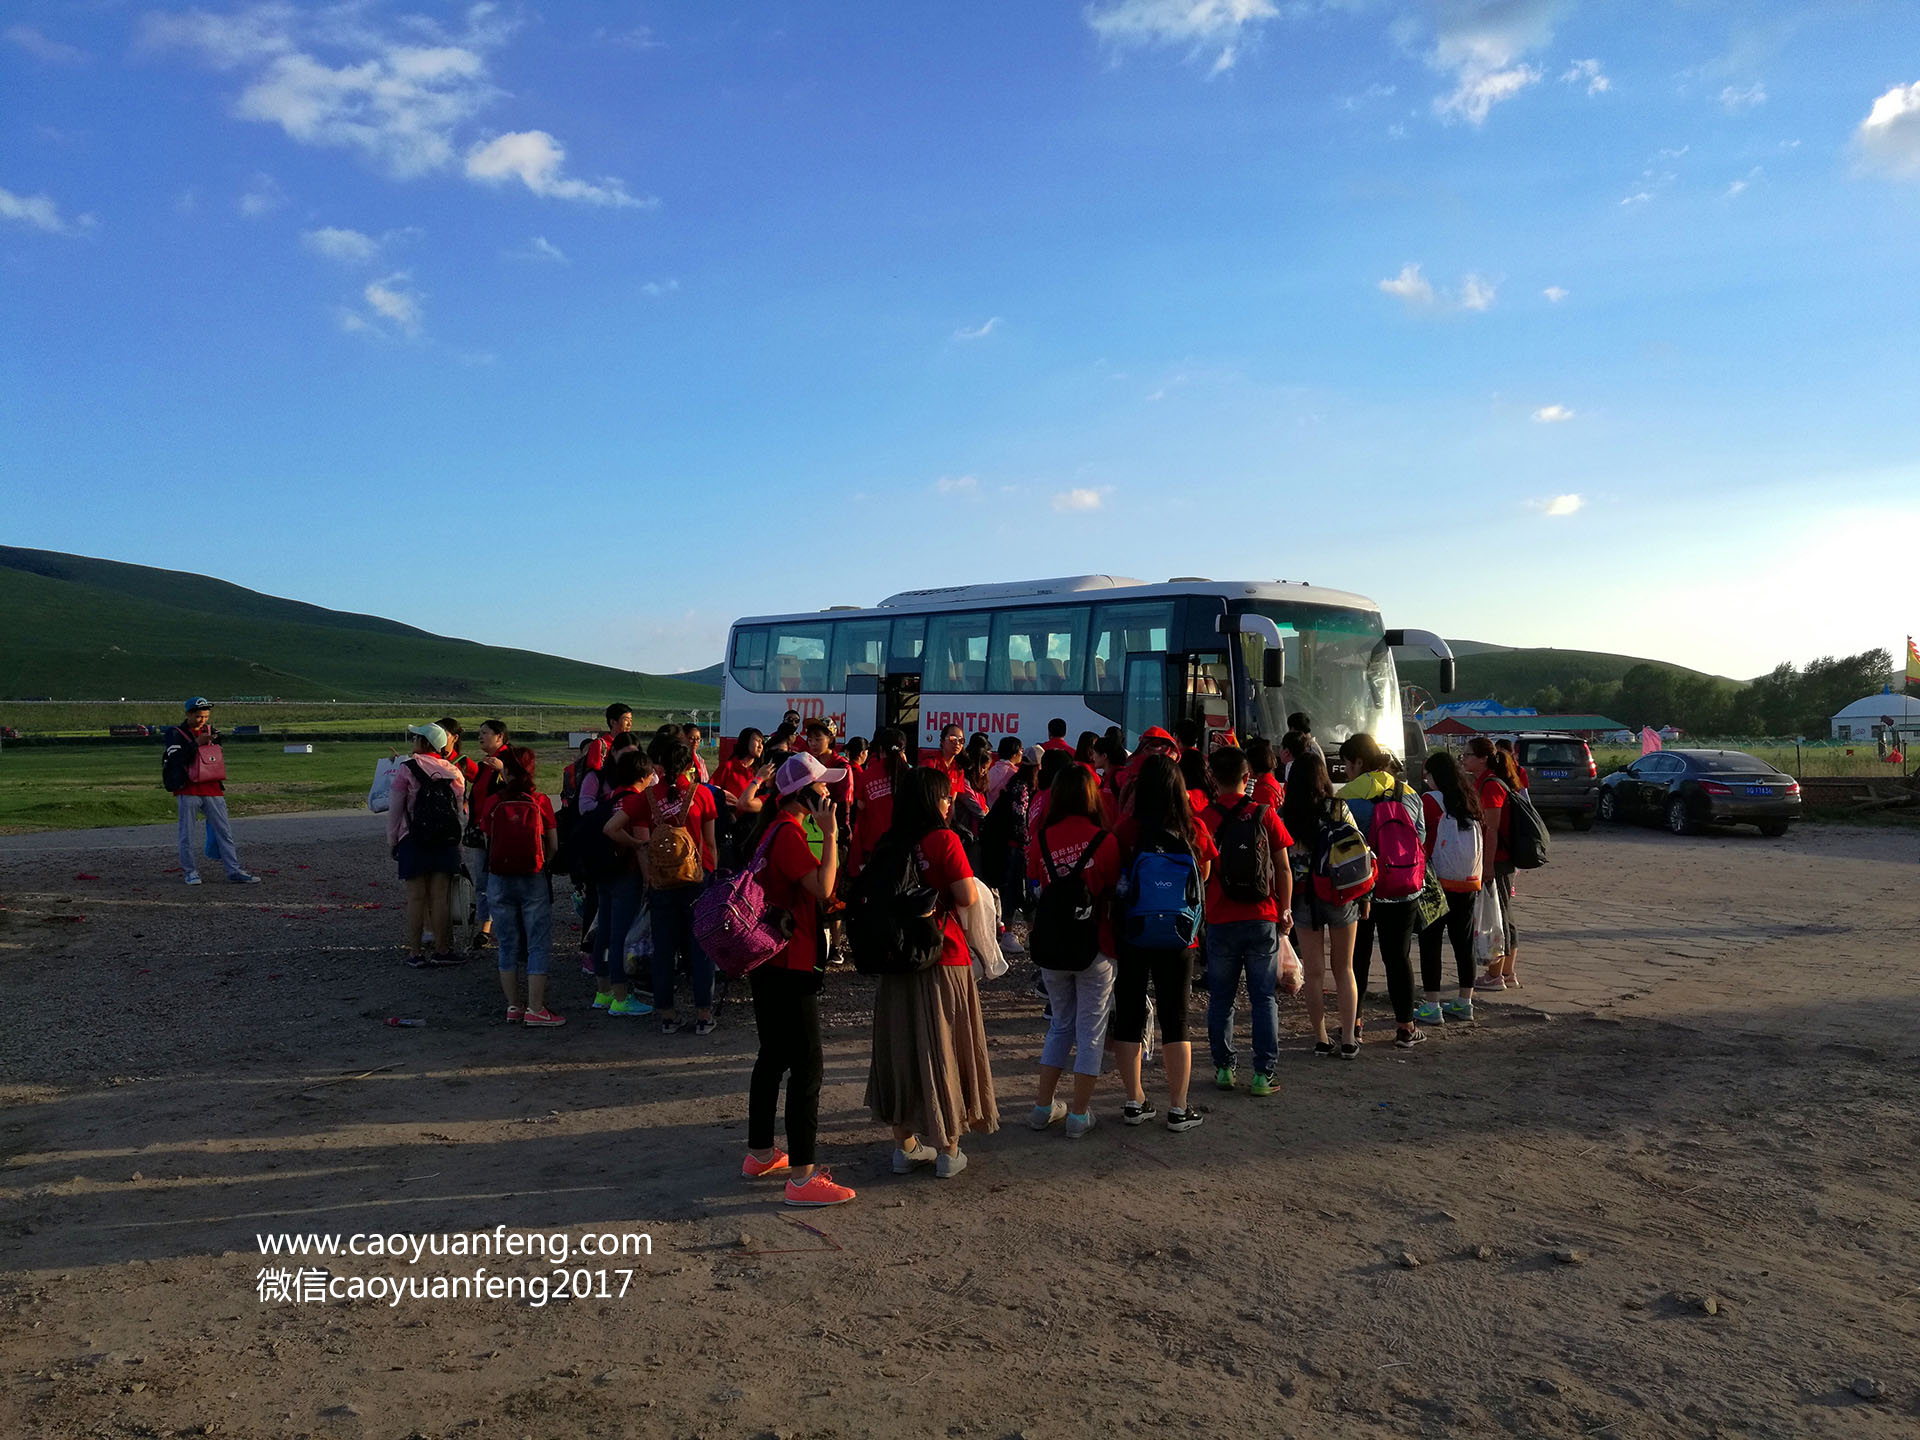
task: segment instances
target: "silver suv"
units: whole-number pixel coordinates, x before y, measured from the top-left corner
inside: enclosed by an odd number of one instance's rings
[[[1514,735],[1513,740],[1515,755],[1527,779],[1529,799],[1543,817],[1555,812],[1565,814],[1575,830],[1588,831],[1594,823],[1599,789],[1596,766],[1587,743],[1575,736],[1557,731]]]

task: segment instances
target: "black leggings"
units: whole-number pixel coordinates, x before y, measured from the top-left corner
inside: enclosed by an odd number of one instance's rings
[[[815,1164],[823,1058],[819,1002],[820,976],[816,971],[797,972],[766,963],[751,973],[750,981],[759,1045],[750,1081],[748,1132],[749,1149],[772,1148],[782,1077],[787,1079],[786,1128],[790,1161],[795,1167]]]
[[[1152,986],[1161,1044],[1183,1043],[1187,1040],[1187,1011],[1192,979],[1192,950],[1138,949],[1123,944],[1118,959],[1111,1037],[1119,1043],[1139,1044],[1145,1038],[1148,984]]]
[[[1443,940],[1450,941],[1454,952],[1458,985],[1463,988],[1471,988],[1475,978],[1473,923],[1478,898],[1476,893],[1448,891],[1446,895],[1447,909],[1443,917],[1420,933],[1420,949],[1423,986],[1426,991],[1437,993],[1443,986]]]
[[[1376,901],[1370,906],[1368,915],[1359,922],[1353,964],[1357,992],[1364,997],[1377,935],[1393,1010],[1399,1025],[1410,1025],[1413,1019],[1414,989],[1411,961],[1411,948],[1416,905],[1410,902],[1385,903]]]

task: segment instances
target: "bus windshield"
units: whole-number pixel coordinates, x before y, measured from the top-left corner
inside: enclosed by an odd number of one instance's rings
[[[1404,744],[1397,677],[1390,650],[1382,644],[1382,623],[1377,613],[1318,606],[1292,606],[1278,602],[1254,602],[1247,610],[1274,620],[1280,628],[1286,652],[1286,674],[1283,688],[1276,692],[1258,683],[1266,644],[1259,636],[1241,636],[1247,675],[1252,681],[1256,731],[1276,740],[1287,731],[1286,715],[1303,711],[1309,715],[1315,736],[1329,749],[1355,733],[1371,733],[1383,747],[1399,755]]]

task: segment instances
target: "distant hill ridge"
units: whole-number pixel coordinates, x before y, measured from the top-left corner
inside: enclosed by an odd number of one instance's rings
[[[598,705],[617,698],[642,707],[709,708],[719,703],[715,686],[432,634],[382,617],[336,610],[270,595],[197,574],[19,547],[0,547],[0,698],[112,699],[122,694],[142,698],[199,692],[214,698],[253,695],[306,700],[375,701],[424,699]]]

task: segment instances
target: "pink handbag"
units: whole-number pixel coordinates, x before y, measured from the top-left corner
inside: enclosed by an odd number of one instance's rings
[[[221,747],[218,743],[207,743],[199,746],[187,773],[188,783],[197,784],[224,781],[227,774]]]

